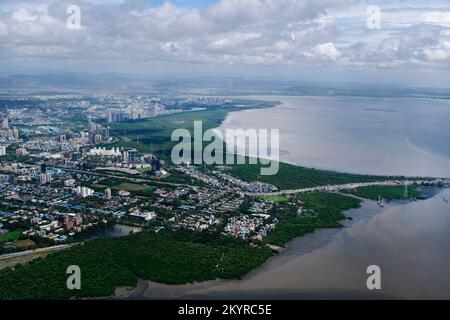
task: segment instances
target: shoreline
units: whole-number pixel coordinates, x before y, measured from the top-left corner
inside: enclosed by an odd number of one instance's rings
[[[285,245],[280,252],[277,252],[261,265],[239,279],[229,280],[218,279],[201,282],[197,282],[179,285],[170,285],[139,279],[137,287],[133,289],[120,287],[116,289],[116,294],[110,297],[99,298],[102,299],[165,299],[163,298],[178,299],[185,298],[197,294],[201,294],[203,290],[214,289],[250,279],[260,273],[270,270],[272,264],[284,264],[291,260],[292,256],[299,257],[318,249],[331,242],[334,237],[345,229],[367,219],[370,219],[390,208],[407,204],[413,201],[393,201],[389,203],[383,208],[378,206],[374,213],[370,213],[369,216],[359,215],[364,209],[364,204],[376,204],[376,201],[360,198],[361,202],[361,207],[357,209],[352,209],[342,212],[348,218],[340,221],[342,228],[326,229],[317,229],[313,233],[304,235],[296,238]],[[232,117],[239,113],[248,112],[252,112],[259,109],[250,108],[241,110],[228,112],[226,116],[216,129],[221,130],[229,124]],[[264,109],[274,109],[286,106],[293,106],[293,104],[279,99],[279,96],[267,96],[266,99],[274,98],[280,102]],[[319,240],[319,242],[310,247],[305,246],[302,251],[291,252],[297,249],[296,245],[300,242],[313,242]],[[327,168],[309,167],[309,168],[320,170],[326,170],[343,173],[347,173],[364,174],[360,172],[350,172]],[[245,96],[244,99],[256,99],[264,101],[260,96]],[[292,165],[301,167],[302,165],[280,159],[280,162],[284,162]],[[440,193],[440,191],[428,194],[426,199],[431,198]],[[345,196],[352,196],[346,193]],[[280,155],[283,151],[284,150],[280,150]]]
[[[138,299],[143,298],[158,299],[158,294],[165,296],[167,293],[169,298],[191,297],[203,293],[208,290],[212,289],[216,290],[231,285],[244,282],[261,273],[267,272],[274,265],[279,266],[290,261],[291,259],[305,255],[318,249],[331,242],[334,236],[346,228],[366,219],[370,219],[393,206],[402,205],[405,203],[392,203],[392,205],[386,205],[386,208],[377,208],[376,212],[366,217],[366,215],[358,216],[358,212],[363,212],[364,208],[364,204],[374,204],[373,200],[365,200],[361,208],[348,210],[341,212],[345,215],[354,214],[353,220],[345,219],[340,221],[344,228],[322,229],[318,229],[311,233],[296,238],[287,244],[280,254],[275,254],[260,265],[238,280],[214,280],[196,283],[177,285],[166,285],[149,281],[139,280],[138,285],[135,289],[120,287],[115,289],[116,295],[109,298],[132,299]],[[311,247],[311,242],[318,241],[319,239],[319,243],[315,243]],[[295,166],[301,166],[296,164]]]
[[[409,174],[402,174],[378,172],[373,172],[367,173],[367,171],[361,170],[352,170],[327,166],[328,165],[322,166],[305,162],[304,164],[291,159],[281,159],[285,155],[291,155],[290,152],[280,147],[279,152],[280,158],[280,162],[300,167],[311,169],[328,171],[345,174],[367,175],[378,176],[404,176],[410,178],[419,177],[450,178],[450,173],[446,174],[446,176],[433,175],[425,175],[421,174],[417,175]],[[278,109],[282,110],[295,108],[296,109],[301,109],[305,107],[295,104],[294,102],[285,100],[291,98],[300,98],[320,100],[325,100],[331,98],[327,96],[287,96],[269,95],[267,96],[243,96],[244,99],[253,99],[265,101],[263,99],[276,100],[280,102],[267,109]],[[438,151],[414,143],[410,138],[400,135],[397,138],[405,141],[407,146],[418,153],[446,164],[450,163],[450,157]],[[234,122],[238,114],[245,112],[249,113],[258,111],[258,109],[250,109],[241,110],[228,112],[225,118],[216,129],[223,131],[228,128],[230,124]]]
[[[114,296],[99,298],[100,299],[120,299],[143,300],[148,299],[152,300],[171,299],[201,299],[209,294],[221,294],[231,293],[230,288],[236,287],[254,278],[259,275],[269,273],[273,270],[286,264],[295,259],[311,253],[322,248],[333,241],[333,239],[346,229],[358,224],[372,219],[386,211],[392,208],[407,205],[415,201],[393,201],[386,204],[385,207],[380,207],[375,200],[364,199],[359,208],[344,211],[343,213],[347,218],[340,221],[342,228],[318,229],[311,233],[296,238],[288,243],[281,252],[275,254],[261,265],[239,279],[228,280],[220,279],[177,285],[171,285],[139,279],[137,287],[131,290],[131,288],[116,288],[116,292]],[[426,199],[432,198],[440,194],[442,190],[432,189]],[[258,293],[248,289],[246,293],[250,295]],[[348,295],[356,294],[349,292]],[[380,297],[381,298],[393,298],[391,297]]]

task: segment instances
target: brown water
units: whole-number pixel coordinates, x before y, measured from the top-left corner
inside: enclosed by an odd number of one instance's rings
[[[269,109],[254,109],[230,113],[219,129],[280,129],[280,157],[282,161],[309,167],[367,174],[421,176],[450,177],[450,116],[450,101],[430,99],[389,99],[330,97],[254,97],[253,98],[282,101],[282,105]],[[241,154],[245,148],[244,144],[240,149]]]
[[[179,286],[171,286],[142,282],[132,298],[148,298],[152,299],[167,298],[210,299],[279,299],[340,298],[349,299],[356,298],[371,299],[390,298],[415,299],[450,299],[450,204],[442,199],[450,199],[450,189],[446,189],[428,200],[399,204],[389,204],[384,208],[380,208],[374,201],[366,201],[361,208],[349,211],[345,213],[355,219],[346,221],[347,227],[343,229],[321,230],[297,239],[290,243],[285,252],[278,255],[240,281],[213,281],[205,283]],[[366,268],[370,265],[380,265],[382,289],[378,291],[369,291],[366,286],[367,275]]]
[[[450,190],[446,189],[428,200],[386,206],[382,209],[374,202],[368,201],[360,208],[346,213],[355,219],[347,222],[348,228],[333,230],[321,230],[291,242],[285,252],[277,255],[260,268],[239,281],[217,281],[179,286],[169,286],[142,281],[131,298],[180,298],[203,299],[209,298],[256,299],[361,298],[450,299],[450,204],[443,199],[450,199]],[[247,110],[230,114],[221,128],[251,128],[280,129],[280,150],[281,160],[305,166],[351,172],[401,175],[450,177],[450,102],[443,100],[417,99],[327,98],[317,97],[256,97],[262,99],[283,101],[282,105],[271,109]],[[367,277],[366,270],[369,265],[378,265],[381,269],[381,291],[368,291],[366,284]]]

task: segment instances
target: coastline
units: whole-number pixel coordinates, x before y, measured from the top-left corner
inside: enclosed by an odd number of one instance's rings
[[[394,201],[387,204],[385,208],[382,208],[377,205],[376,201],[359,198],[362,200],[361,207],[357,209],[351,209],[343,212],[344,215],[352,220],[347,219],[340,221],[344,228],[328,229],[320,229],[316,230],[312,233],[298,237],[291,241],[279,252],[275,254],[264,263],[239,279],[231,280],[224,280],[220,279],[201,282],[197,282],[179,285],[169,285],[140,279],[136,288],[117,288],[115,296],[105,297],[105,299],[185,299],[196,295],[200,296],[209,290],[215,290],[251,279],[256,275],[266,272],[272,268],[285,264],[294,258],[302,256],[320,248],[331,242],[333,238],[345,228],[351,228],[353,225],[365,220],[371,219],[384,211],[395,206],[400,206],[408,203],[412,201]],[[270,107],[266,107],[261,109],[274,109],[286,106],[293,107],[293,104],[282,100],[280,96],[269,96],[265,97],[257,96],[245,96],[244,99],[272,100],[274,99],[280,102]],[[260,110],[257,108],[250,108],[241,110],[228,112],[226,116],[216,129],[221,130],[228,125],[237,114],[249,113]],[[350,173],[345,171],[341,171],[334,169],[309,166],[307,167],[319,170],[329,170],[344,173]],[[407,143],[430,156],[431,151],[426,152],[416,145],[408,138]],[[304,166],[300,164],[280,159],[280,161],[297,166]],[[426,197],[433,197],[440,192],[432,193]],[[281,154],[288,151],[279,150]],[[361,172],[351,172],[358,174],[364,174]],[[373,206],[369,209],[366,205]],[[435,157],[439,156],[435,154],[431,155]],[[344,196],[351,196],[348,193]],[[312,97],[320,99],[321,97]]]
[[[379,206],[376,201],[364,199],[360,208],[347,210],[342,213],[348,218],[341,221],[343,228],[322,229],[318,229],[311,233],[298,237],[291,241],[284,247],[282,251],[269,258],[266,262],[239,279],[229,280],[224,280],[220,279],[179,285],[169,285],[140,279],[137,287],[124,293],[123,288],[117,288],[115,296],[100,298],[103,299],[134,299],[138,300],[147,299],[201,299],[209,294],[219,294],[225,292],[230,292],[230,288],[238,287],[243,283],[251,280],[259,275],[272,272],[271,270],[278,268],[297,258],[301,257],[322,248],[333,241],[333,239],[347,228],[350,228],[358,223],[370,220],[385,211],[397,206],[401,206],[409,203],[413,201],[394,201],[388,204],[383,208]],[[356,293],[349,292],[349,297],[354,296]],[[251,289],[246,293],[252,295],[253,291]],[[309,293],[305,293],[305,298],[309,297]],[[390,298],[384,296],[379,298]],[[283,296],[283,292],[279,293]]]
[[[411,138],[400,133],[386,133],[386,136],[374,137],[381,140],[375,143],[375,149],[379,146],[389,147],[389,152],[395,152],[395,156],[390,161],[396,161],[392,171],[382,167],[377,169],[360,167],[344,166],[342,160],[337,166],[336,163],[331,164],[321,159],[325,154],[327,159],[332,159],[329,154],[311,152],[312,145],[307,143],[301,145],[302,153],[298,153],[295,148],[291,152],[292,146],[279,146],[280,161],[291,165],[319,170],[331,171],[339,173],[365,175],[388,176],[427,177],[450,178],[450,169],[447,169],[450,162],[450,157],[444,153],[414,142]],[[268,96],[244,96],[245,99],[276,100],[280,103],[271,107],[274,113],[270,120],[263,117],[257,121],[265,128],[280,128],[280,137],[284,134],[284,140],[290,140],[295,136],[304,135],[308,140],[312,134],[308,128],[297,132],[276,124],[289,122],[288,127],[292,125],[301,126],[313,119],[316,105],[312,107],[308,104],[303,105],[298,102],[327,102],[332,98],[325,96],[285,96],[272,95]],[[258,109],[247,109],[238,111],[230,111],[217,129],[222,130],[229,128],[258,128],[254,119],[258,118],[260,114]],[[304,113],[306,118],[292,119],[297,113],[289,113],[289,117],[282,114],[283,112],[300,111]],[[413,163],[417,165],[417,173],[403,169],[403,167],[411,167]],[[320,140],[314,142],[326,141],[330,137],[320,134]],[[349,151],[347,147],[339,150],[333,150],[338,154]],[[367,106],[357,104],[361,111],[368,111]],[[370,149],[360,149],[360,155],[370,151]],[[362,158],[361,162],[371,162],[371,158]],[[434,165],[429,167],[424,167],[426,162]],[[325,118],[328,116],[320,114],[317,116]],[[340,140],[333,140],[329,143],[336,143]],[[380,155],[378,162],[384,161]],[[402,167],[400,161],[407,162]],[[357,99],[354,97],[343,97],[350,99]],[[377,153],[370,153],[371,157]],[[433,170],[434,166],[440,169]],[[368,102],[363,99],[361,103]],[[387,144],[389,140],[393,145]]]
[[[342,219],[343,228],[319,229],[309,234],[296,238],[288,243],[282,252],[271,257],[263,264],[240,279],[230,280],[215,280],[178,285],[168,285],[140,279],[137,287],[127,292],[120,288],[116,291],[116,295],[109,297],[104,297],[99,299],[151,300],[174,299],[200,300],[207,299],[258,299],[265,300],[288,299],[309,299],[313,298],[324,299],[336,298],[347,299],[392,299],[398,297],[390,292],[376,292],[370,293],[350,288],[332,289],[325,291],[319,288],[315,289],[308,287],[295,289],[289,288],[283,289],[277,288],[277,284],[266,287],[265,282],[257,283],[262,279],[272,279],[272,275],[300,259],[307,260],[315,254],[334,244],[337,239],[344,237],[351,230],[372,223],[386,215],[391,215],[393,210],[403,211],[410,206],[429,200],[440,201],[441,195],[449,189],[430,188],[427,193],[427,198],[419,201],[413,201],[397,200],[386,203],[385,207],[380,207],[376,201],[365,199],[360,208],[343,211],[344,215],[353,219]]]
[[[278,267],[290,261],[292,257],[296,257],[303,256],[320,248],[331,242],[334,236],[344,229],[319,229],[312,233],[295,239],[288,244],[282,253],[270,258],[265,262],[238,280],[214,280],[197,283],[173,286],[140,280],[136,290],[127,289],[120,287],[116,289],[116,297],[122,299],[138,299],[143,298],[158,299],[158,295],[176,299],[182,297],[191,297],[196,295],[200,295],[211,290],[216,292],[223,287],[232,286],[238,283],[249,280],[261,273],[267,272],[273,266]],[[342,220],[344,227],[350,227],[361,221],[364,217],[354,216],[352,220]],[[391,207],[386,206],[384,209],[378,208],[376,215]],[[361,210],[361,208],[342,212],[346,215],[351,214],[350,211]],[[366,200],[373,205],[374,201]],[[368,219],[373,218],[372,214]],[[393,204],[393,206],[403,204]],[[300,243],[300,247],[296,246]],[[296,251],[291,254],[294,249]]]

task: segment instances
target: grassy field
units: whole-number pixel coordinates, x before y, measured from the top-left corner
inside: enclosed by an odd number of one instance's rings
[[[202,121],[203,131],[218,127],[226,117],[229,112],[245,109],[271,107],[277,103],[252,100],[239,100],[239,103],[245,104],[245,107],[230,105],[223,108],[216,107],[201,111],[189,112],[165,116],[149,119],[112,124],[111,130],[111,134],[118,137],[120,141],[115,144],[115,146],[122,147],[130,147],[135,148],[144,153],[154,153],[164,159],[170,159],[172,147],[177,143],[171,141],[172,132],[176,129],[188,129],[192,134],[194,126],[194,121]]]
[[[286,195],[266,195],[268,196],[264,196],[258,197],[261,199],[267,201],[278,202],[276,203],[284,202],[288,201],[288,196]]]
[[[144,189],[144,186],[139,184],[129,183],[125,182],[114,186],[111,188],[114,190],[123,190],[132,192],[145,190]]]
[[[149,192],[149,193],[154,191],[157,190],[157,187],[153,186],[149,186],[145,185],[143,188],[144,193],[145,192]]]
[[[0,235],[0,243],[2,243],[14,241],[18,239],[21,236],[22,232],[23,231],[17,230],[9,232]]]
[[[385,200],[394,200],[405,199],[405,186],[370,186],[368,187],[364,187],[343,191],[346,193],[352,194],[359,197],[368,199],[377,200],[381,197]],[[423,198],[422,192],[416,190],[418,186],[414,185],[410,185],[408,188],[408,193],[406,198]]]
[[[102,191],[108,188],[117,191],[123,190],[131,192],[141,192],[150,193],[156,190],[158,188],[153,185],[141,184],[129,182],[124,182],[119,179],[109,179],[99,184],[92,184],[91,187],[98,191]]]

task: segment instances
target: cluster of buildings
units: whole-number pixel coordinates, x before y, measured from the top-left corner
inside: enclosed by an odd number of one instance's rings
[[[252,215],[247,215],[232,217],[229,219],[227,224],[225,227],[225,233],[237,237],[241,238],[245,240],[249,239],[256,240],[261,240],[266,237],[269,231],[274,229],[279,221],[275,218],[270,223],[270,215],[260,214],[254,214]]]
[[[225,173],[221,172],[215,172],[214,174],[220,179],[235,187],[240,189],[246,192],[255,193],[264,193],[277,192],[278,188],[270,184],[257,181],[252,181],[250,182],[241,180]]]
[[[187,165],[189,166],[180,166],[176,168],[177,171],[187,175],[213,188],[228,188],[232,187],[234,189],[242,192],[259,193],[264,193],[277,192],[278,188],[270,184],[257,181],[248,182],[234,177],[228,174],[218,171],[213,172],[213,175],[205,174],[199,171],[196,167]]]
[[[17,143],[21,142],[19,131],[16,127],[10,128],[9,122],[9,118],[7,116],[3,115],[0,119],[0,156],[2,156],[6,155],[6,149],[10,144]]]
[[[84,219],[82,214],[76,213],[65,213],[65,212],[45,210],[37,205],[26,208],[18,208],[17,210],[5,211],[0,211],[0,222],[4,228],[13,228],[17,224],[21,233],[20,238],[27,239],[35,244],[46,239],[50,245],[52,243],[62,243],[67,241],[69,236],[74,236],[75,234],[83,232],[99,224],[104,224],[105,221],[91,217]]]
[[[173,230],[182,229],[186,229],[194,231],[199,231],[199,232],[207,230],[217,230],[222,223],[222,219],[219,218],[214,215],[192,214],[183,217],[178,222],[173,224]],[[170,222],[175,222],[174,217]]]
[[[12,161],[0,159],[0,226],[7,230],[21,230],[22,238],[34,241],[49,240],[48,245],[67,242],[73,236],[105,223],[123,221],[141,226],[151,224],[158,228],[185,229],[196,231],[224,232],[245,239],[261,239],[277,222],[270,217],[271,204],[255,201],[247,215],[239,216],[247,192],[270,192],[277,191],[276,187],[262,182],[246,182],[222,172],[205,173],[192,166],[181,166],[164,169],[165,163],[152,154],[142,154],[135,148],[122,148],[112,147],[116,139],[110,135],[111,124],[123,121],[157,117],[174,113],[198,111],[213,106],[224,106],[232,102],[224,98],[161,99],[144,96],[109,96],[81,97],[62,96],[57,98],[45,96],[36,97],[31,101],[21,101],[21,107],[10,110],[0,120],[0,158],[12,149],[17,158]],[[163,177],[171,172],[185,175],[199,182],[192,185],[188,183],[164,183]],[[160,189],[133,189],[139,176],[148,180],[147,186],[153,183]],[[20,127],[20,136],[18,129],[9,127],[11,123]],[[148,174],[161,178],[149,180]]]
[[[108,150],[106,147],[97,147],[90,149],[88,153],[86,154],[89,156],[111,157],[121,157],[122,155],[122,151],[120,151],[120,148],[112,148]]]

